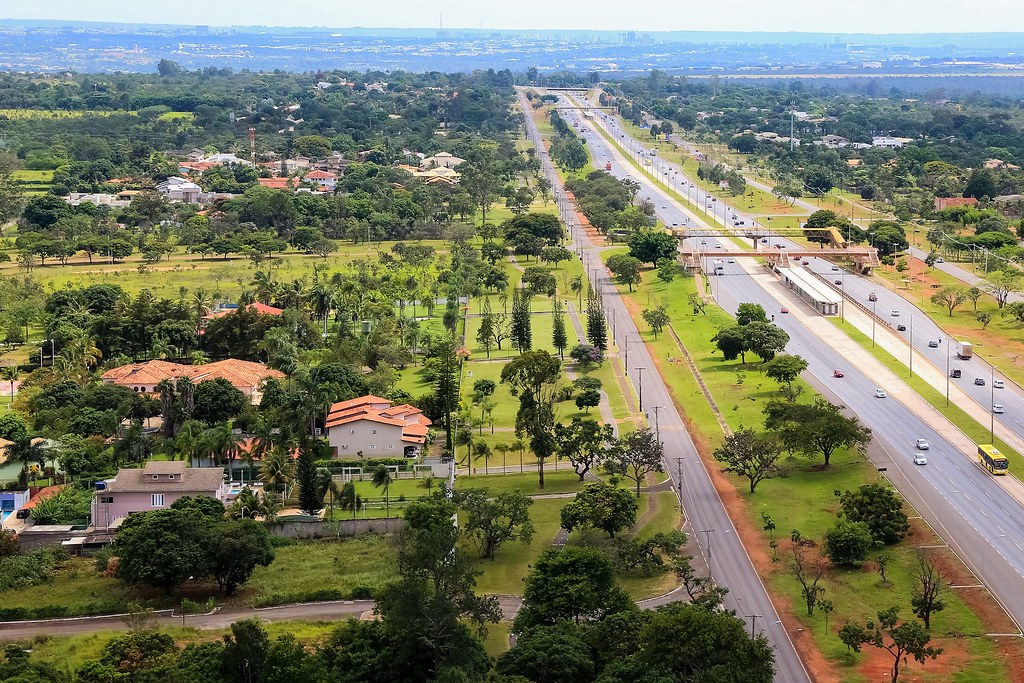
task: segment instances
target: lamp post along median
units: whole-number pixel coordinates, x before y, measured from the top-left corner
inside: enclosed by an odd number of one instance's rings
[[[636,367],[635,370],[637,371],[638,377],[637,381],[638,391],[639,409],[642,413],[643,409],[643,392],[642,373],[647,368],[643,367]]]

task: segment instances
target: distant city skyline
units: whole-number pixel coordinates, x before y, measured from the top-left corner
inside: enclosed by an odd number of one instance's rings
[[[215,0],[179,0],[172,4],[147,0],[126,3],[121,0],[50,0],[44,3],[17,3],[16,7],[0,9],[0,19],[56,20],[225,26],[292,26],[394,28],[481,28],[497,30],[580,29],[615,31],[698,31],[856,33],[920,33],[1005,32],[1024,31],[1024,5],[1017,0],[986,0],[983,12],[975,0],[863,0],[855,6],[844,4],[838,12],[820,0],[780,0],[767,6],[762,0],[720,0],[687,6],[675,0],[650,0],[639,5],[610,0],[592,0],[584,4],[562,0],[523,0],[513,3],[494,3],[477,0],[378,0],[356,4],[349,0],[335,0],[336,5],[310,0]]]

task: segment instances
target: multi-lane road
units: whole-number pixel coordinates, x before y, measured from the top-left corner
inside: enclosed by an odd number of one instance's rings
[[[606,310],[618,321],[614,328],[617,346],[623,350],[628,343],[629,373],[638,389],[642,381],[643,409],[649,413],[658,405],[658,424],[665,443],[666,468],[679,488],[681,474],[683,504],[691,532],[701,544],[703,555],[715,580],[730,589],[724,602],[742,618],[756,620],[756,629],[767,637],[775,649],[777,681],[810,681],[809,677],[721,501],[663,381],[637,330],[602,265],[598,250],[576,223],[574,211],[565,203],[564,190],[546,152],[534,123],[527,113],[526,117],[528,134],[538,151],[543,170],[551,182],[576,246],[580,250],[587,272],[593,274],[597,290],[601,292]],[[521,96],[524,112],[530,112],[526,99]]]
[[[728,264],[725,276],[713,277],[713,293],[725,309],[734,311],[740,302],[760,303],[792,337],[787,350],[809,360],[807,377],[831,399],[844,405],[874,430],[875,444],[872,454],[876,465],[888,467],[891,480],[937,531],[978,574],[1019,624],[1024,616],[1024,509],[966,454],[949,443],[935,427],[895,398],[874,398],[877,379],[871,368],[852,367],[838,351],[810,331],[798,315],[780,315],[781,305],[813,315],[813,309],[764,285],[763,279],[753,277],[739,264]],[[618,143],[643,149],[643,145],[630,139],[629,135],[601,120],[585,119],[568,110],[564,116],[588,131],[583,134],[598,166],[612,160],[612,174],[641,183],[639,196],[651,198],[663,223],[707,227],[702,216],[685,209],[675,194],[629,164],[621,151],[613,148],[593,126],[609,126],[604,130]],[[932,443],[927,466],[912,465],[913,442],[919,437]],[[659,159],[656,167],[660,178],[668,177],[677,189],[687,179],[666,160]],[[725,200],[717,197],[714,203],[720,219],[724,211],[729,222],[734,212]],[[700,207],[706,203],[703,191],[691,186],[687,189]],[[729,241],[705,236],[711,250]],[[845,368],[843,380],[831,377],[834,368]],[[920,333],[915,328],[915,338],[926,333],[924,324]]]

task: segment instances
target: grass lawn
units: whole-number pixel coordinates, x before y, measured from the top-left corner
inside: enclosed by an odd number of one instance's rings
[[[279,604],[307,599],[303,597],[323,590],[336,589],[346,596],[351,596],[354,590],[375,592],[396,576],[397,552],[391,540],[374,533],[340,541],[302,542],[276,549],[276,560],[270,566],[257,568],[250,580],[239,592],[243,600],[265,605]]]
[[[477,578],[477,592],[485,594],[521,594],[523,589],[522,579],[526,576],[530,564],[551,544],[560,528],[560,511],[567,501],[562,499],[543,499],[534,501],[530,509],[530,515],[535,530],[531,543],[516,541],[507,542],[498,549],[494,560],[479,560],[479,568],[484,572]],[[471,552],[478,552],[478,546],[467,541],[467,546]]]
[[[754,363],[725,362],[708,342],[720,325],[733,321],[729,314],[709,304],[704,315],[694,314],[686,299],[695,286],[693,278],[681,278],[667,284],[657,281],[649,270],[639,291],[631,295],[620,288],[641,331],[648,329],[639,316],[647,295],[666,305],[673,325],[690,354],[727,422],[734,429],[740,426],[762,427],[764,402],[779,395],[776,383],[763,376]],[[820,650],[839,665],[842,680],[861,680],[854,666],[849,665],[836,633],[842,619],[863,620],[895,603],[903,608],[903,615],[909,615],[910,571],[915,561],[914,546],[935,544],[935,540],[927,530],[919,530],[907,541],[893,548],[895,559],[889,570],[894,586],[881,591],[872,568],[830,570],[823,583],[826,597],[836,606],[827,632],[820,614],[807,618],[799,593],[799,585],[787,571],[787,543],[780,543],[780,563],[759,567],[759,572],[812,634]],[[850,489],[880,479],[876,469],[859,454],[842,451],[833,455],[831,468],[821,469],[819,460],[792,457],[785,462],[790,476],[762,483],[755,494],[748,493],[745,480],[732,477],[738,499],[730,508],[747,519],[741,521],[757,534],[762,527],[761,512],[771,515],[783,540],[794,527],[819,542],[825,530],[833,525],[838,504],[833,491]],[[946,592],[947,609],[935,619],[935,632],[942,637],[959,632],[967,635],[973,655],[964,660],[962,669],[979,680],[1005,680],[1006,673],[1000,664],[992,674],[994,646],[982,637],[984,625],[954,591]],[[661,368],[678,406],[685,410],[694,437],[705,458],[724,437],[685,363],[676,368]],[[666,357],[677,358],[681,353],[666,331],[655,342],[646,331],[643,335],[660,365]],[[767,561],[767,537],[762,546],[752,548],[752,557]],[[800,400],[812,400],[814,392],[805,386]],[[943,558],[952,564],[960,564],[948,551]]]
[[[479,488],[487,488],[493,495],[518,489],[529,495],[570,493],[578,491],[583,487],[574,471],[568,469],[568,463],[562,463],[562,469],[558,471],[553,470],[553,461],[549,461],[545,467],[545,489],[538,488],[538,475],[535,468],[522,474],[486,475],[463,475],[456,478],[456,489]]]
[[[994,365],[996,369],[1018,384],[1024,384],[1024,343],[1021,338],[1024,325],[1011,316],[1003,316],[993,296],[984,293],[978,301],[977,312],[970,300],[956,308],[951,317],[946,306],[931,302],[931,296],[940,289],[947,286],[964,287],[960,281],[941,271],[926,266],[920,259],[910,259],[911,270],[901,275],[887,267],[874,271],[890,289],[896,281],[898,291],[922,310],[951,337],[971,341],[974,345],[975,353]],[[990,324],[986,327],[976,319],[977,313],[987,313],[992,316]]]
[[[512,622],[508,621],[501,621],[494,624],[487,624],[487,633],[484,642],[484,649],[489,656],[496,658],[505,652],[509,649],[509,638],[512,627]]]

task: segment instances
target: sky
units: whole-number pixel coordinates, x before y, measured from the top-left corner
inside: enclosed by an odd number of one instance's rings
[[[338,0],[177,0],[170,4],[164,0],[48,0],[44,2],[0,0],[0,18],[224,25],[435,28],[443,21],[445,28],[644,30],[810,31],[832,33],[898,33],[1024,31],[1024,3],[1019,0],[860,0],[856,2],[829,0],[650,0],[632,3],[619,0]]]

